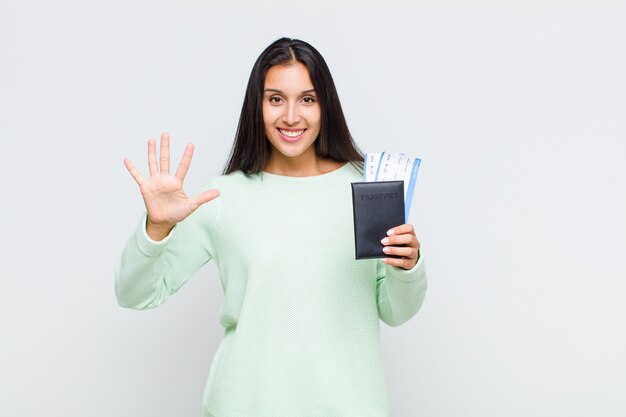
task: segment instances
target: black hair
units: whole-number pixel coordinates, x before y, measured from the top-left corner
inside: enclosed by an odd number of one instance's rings
[[[262,110],[262,104],[265,79],[269,68],[278,65],[286,65],[300,62],[306,66],[320,105],[321,115],[321,125],[319,135],[314,143],[316,155],[340,162],[350,162],[362,173],[364,155],[358,148],[349,131],[329,68],[321,55],[312,45],[298,39],[282,38],[269,45],[256,60],[249,79],[234,141],[228,161],[223,171],[224,176],[239,169],[247,174],[257,173],[263,170],[271,154],[271,148],[265,134]]]

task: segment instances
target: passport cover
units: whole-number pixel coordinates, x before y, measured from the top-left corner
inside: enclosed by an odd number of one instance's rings
[[[351,182],[352,187],[353,213],[355,241],[355,259],[380,258],[386,257],[395,258],[400,258],[400,256],[385,254],[381,249],[385,246],[379,241],[387,235],[387,231],[391,228],[405,223],[404,181],[380,181],[376,182]]]

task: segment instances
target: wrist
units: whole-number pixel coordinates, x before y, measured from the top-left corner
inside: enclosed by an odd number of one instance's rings
[[[167,237],[175,225],[176,224],[162,223],[158,223],[151,221],[147,215],[146,226],[146,232],[150,239],[156,241],[160,241]]]

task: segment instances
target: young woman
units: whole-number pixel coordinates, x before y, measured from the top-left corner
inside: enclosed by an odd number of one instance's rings
[[[137,310],[156,307],[177,291],[205,263],[213,259],[219,269],[225,299],[218,317],[226,332],[212,362],[203,399],[203,416],[221,417],[382,417],[388,415],[387,393],[379,343],[379,319],[394,327],[410,319],[419,309],[426,293],[426,276],[413,225],[405,224],[392,228],[383,240],[384,253],[401,257],[355,260],[350,182],[363,180],[363,156],[351,138],[329,69],[319,52],[306,42],[284,38],[272,43],[257,59],[248,83],[233,149],[223,174],[210,181],[199,195],[190,198],[183,190],[183,182],[192,158],[193,145],[188,145],[174,175],[170,174],[169,135],[162,134],[158,162],[155,140],[148,141],[149,178],[144,178],[127,158],[124,163],[140,188],[147,210],[125,247],[116,269],[116,292],[119,305]]]

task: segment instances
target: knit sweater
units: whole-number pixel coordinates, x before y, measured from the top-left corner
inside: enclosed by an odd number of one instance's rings
[[[120,306],[135,309],[155,308],[176,292],[204,264],[213,259],[218,268],[225,297],[218,318],[225,331],[211,365],[203,399],[203,415],[217,417],[388,417],[388,396],[379,343],[379,319],[391,326],[398,326],[414,316],[422,304],[426,290],[426,276],[422,252],[416,266],[408,270],[385,264],[378,259],[355,260],[351,192],[350,182],[362,180],[362,174],[348,162],[343,167],[322,175],[306,177],[290,177],[263,172],[247,176],[239,171],[213,178],[204,189],[218,188],[220,196],[200,207],[186,219],[178,223],[164,240],[155,243],[145,232],[146,213],[127,243],[116,267],[116,295]]]

